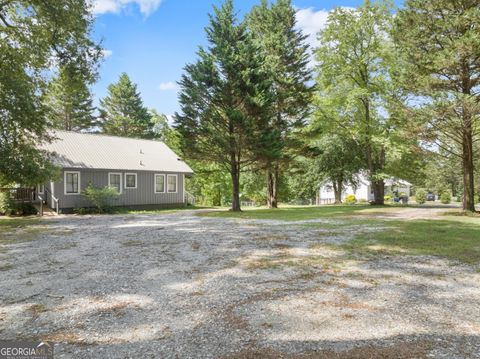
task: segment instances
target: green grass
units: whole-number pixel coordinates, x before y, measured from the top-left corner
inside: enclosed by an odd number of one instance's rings
[[[275,209],[248,209],[241,212],[223,211],[217,211],[207,212],[198,214],[202,216],[224,218],[260,219],[265,219],[291,221],[314,219],[324,217],[346,216],[358,214],[366,215],[391,211],[401,210],[403,207],[393,206],[382,206],[360,205],[330,205],[326,206],[314,207],[310,206],[306,207],[286,207]]]
[[[2,245],[29,241],[34,239],[38,233],[46,230],[46,226],[39,226],[40,223],[40,219],[36,217],[5,217],[1,216],[0,219],[0,245]],[[0,248],[0,252],[5,250],[4,248]]]
[[[439,220],[374,221],[379,225],[383,222],[385,229],[377,232],[359,234],[356,239],[344,244],[342,247],[356,253],[368,255],[386,254],[393,255],[434,255],[471,264],[480,263],[480,219],[468,217],[445,217],[445,219]]]

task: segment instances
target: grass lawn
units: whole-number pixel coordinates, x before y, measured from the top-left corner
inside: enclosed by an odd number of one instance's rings
[[[318,207],[288,207],[276,209],[258,209],[246,210],[240,213],[224,211],[202,213],[203,216],[226,218],[263,219],[294,221],[321,218],[335,218],[339,220],[331,223],[309,223],[308,227],[328,227],[340,234],[350,232],[353,226],[378,227],[379,231],[369,232],[363,232],[359,230],[354,239],[342,245],[343,248],[355,253],[363,255],[435,255],[472,264],[480,263],[480,216],[462,216],[454,212],[449,212],[431,219],[384,219],[376,216],[395,211],[400,211],[413,207],[392,206],[376,207],[368,205],[332,205]],[[362,217],[357,215],[368,215],[368,218]]]
[[[200,215],[209,217],[228,218],[259,219],[266,219],[290,221],[306,220],[326,217],[345,216],[359,214],[372,214],[398,210],[402,208],[399,206],[383,206],[361,205],[330,205],[326,206],[315,207],[311,206],[283,207],[276,209],[247,209],[241,212],[221,211],[216,211],[201,213]]]
[[[344,248],[356,253],[371,255],[380,254],[399,255],[403,254],[412,255],[435,255],[471,264],[480,264],[480,219],[464,217],[445,217],[445,219],[431,220],[401,220],[373,221],[377,225],[384,226],[384,229],[377,232],[360,234],[353,240],[343,245]]]

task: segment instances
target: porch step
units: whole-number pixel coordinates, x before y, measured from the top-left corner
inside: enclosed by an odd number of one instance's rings
[[[58,216],[58,214],[53,210],[47,206],[45,205],[43,205],[43,216],[48,216],[52,217],[54,216]],[[40,212],[40,205],[36,203],[35,205],[34,203],[34,206],[37,210],[39,214]]]

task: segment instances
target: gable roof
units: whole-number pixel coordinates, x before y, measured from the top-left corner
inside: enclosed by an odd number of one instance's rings
[[[46,143],[39,146],[52,154],[54,164],[64,168],[95,169],[108,169],[142,171],[154,171],[188,173],[193,173],[192,169],[184,162],[166,145],[162,142],[158,141],[119,137],[89,133],[82,133],[56,130],[51,133],[55,139],[50,143]]]

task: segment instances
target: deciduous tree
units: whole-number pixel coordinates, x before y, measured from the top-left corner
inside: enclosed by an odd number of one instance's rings
[[[46,154],[39,149],[38,145],[48,140],[48,123],[41,97],[48,81],[46,74],[59,67],[67,65],[72,66],[86,75],[94,77],[96,72],[96,65],[101,53],[99,46],[90,40],[93,17],[85,0],[11,0],[0,2],[0,182],[13,182],[27,184],[36,184],[48,179],[52,174]]]
[[[363,5],[355,9],[338,8],[330,13],[326,27],[319,35],[320,45],[316,52],[318,78],[317,82],[318,90],[316,101],[317,117],[331,127],[332,131],[349,137],[360,146],[365,160],[367,173],[373,189],[375,204],[384,204],[384,179],[386,175],[384,171],[389,150],[395,150],[392,133],[397,126],[390,103],[395,86],[392,80],[392,73],[395,68],[393,45],[389,37],[392,21],[390,2],[379,3],[366,0]]]

